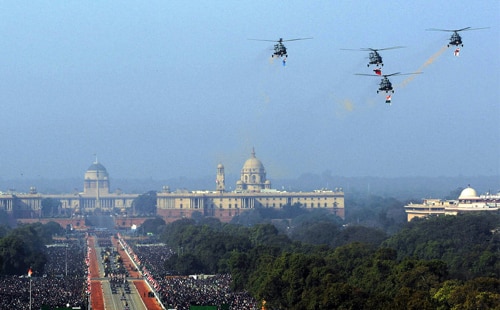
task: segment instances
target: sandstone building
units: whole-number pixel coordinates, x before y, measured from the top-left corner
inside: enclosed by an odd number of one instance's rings
[[[334,190],[323,189],[310,192],[295,192],[279,191],[271,188],[271,183],[267,178],[266,171],[261,161],[257,157],[253,149],[250,158],[246,160],[241,170],[240,179],[236,182],[235,191],[226,191],[224,164],[217,165],[215,188],[211,190],[185,191],[171,191],[167,185],[157,194],[157,215],[163,218],[167,223],[183,218],[189,218],[195,213],[209,217],[214,217],[226,222],[246,211],[256,208],[281,208],[286,205],[293,205],[297,203],[308,209],[324,209],[342,218],[345,216],[343,190],[338,188]],[[29,193],[0,193],[0,209],[4,210],[18,218],[41,218],[41,201],[45,198],[51,198],[60,201],[60,207],[54,216],[79,217],[91,214],[107,214],[117,216],[122,218],[126,216],[130,217],[134,216],[133,201],[139,196],[135,194],[126,194],[119,191],[111,192],[108,172],[104,166],[96,160],[85,172],[83,192],[55,195],[47,195],[38,193],[34,187]]]

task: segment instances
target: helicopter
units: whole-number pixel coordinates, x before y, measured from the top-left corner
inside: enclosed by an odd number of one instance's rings
[[[379,49],[370,48],[352,49],[343,49],[341,50],[361,51],[369,51],[369,63],[367,64],[368,68],[371,64],[373,64],[377,66],[383,66],[383,63],[381,55],[377,52],[380,51],[394,49],[400,48],[404,48],[404,46],[394,46],[396,47],[391,47]]]
[[[280,38],[277,40],[272,40],[252,39],[248,39],[251,40],[260,41],[276,42],[278,43],[274,45],[274,53],[272,54],[272,58],[277,57],[277,58],[284,57],[288,57],[287,50],[283,42],[293,41],[302,40],[312,39],[312,37],[307,37],[309,38],[301,38],[282,40],[284,39]]]
[[[396,73],[382,75],[382,79],[379,85],[377,92],[378,93],[381,91],[385,91],[386,93],[390,92],[394,93],[394,89],[392,85],[392,84],[388,78],[390,76],[403,75],[407,75],[420,74],[423,72],[405,73],[396,72]],[[354,75],[370,76],[374,76],[379,77],[379,75],[377,74],[364,74],[358,73]]]
[[[451,45],[460,46],[464,47],[463,46],[462,38],[461,37],[458,33],[458,32],[463,31],[475,30],[486,29],[490,27],[476,28],[467,27],[465,28],[453,30],[440,29],[430,28],[425,30],[432,31],[436,31],[453,32],[449,40],[448,47]]]

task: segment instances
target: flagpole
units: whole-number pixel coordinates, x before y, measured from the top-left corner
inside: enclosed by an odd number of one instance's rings
[[[29,309],[31,310],[32,308],[32,297],[31,293],[32,295],[31,289],[32,285],[31,287],[31,275],[29,278],[30,287],[29,296],[30,300],[29,298]]]
[[[31,266],[28,270],[29,284],[29,309],[31,310],[32,308],[32,280],[31,275],[32,277],[32,271]]]

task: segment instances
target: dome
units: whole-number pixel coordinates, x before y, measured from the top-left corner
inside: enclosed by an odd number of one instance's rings
[[[220,162],[217,166],[218,169],[224,168],[224,167]]]
[[[107,173],[106,169],[102,164],[98,162],[94,162],[87,170],[88,171],[96,171],[103,172]]]
[[[251,158],[247,159],[243,166],[243,171],[263,171],[265,170],[263,165],[261,161],[255,157],[255,152],[253,149],[251,156]]]
[[[91,179],[95,180],[98,179],[103,180],[101,179],[106,179],[109,177],[108,173],[106,169],[102,164],[97,161],[95,161],[87,170],[85,174],[85,179]]]
[[[469,187],[468,187],[463,190],[462,191],[459,197],[459,200],[465,199],[478,198],[477,193],[473,188]]]
[[[90,167],[86,170],[84,177],[84,194],[90,195],[109,194],[109,175],[105,167],[101,164],[96,159]]]

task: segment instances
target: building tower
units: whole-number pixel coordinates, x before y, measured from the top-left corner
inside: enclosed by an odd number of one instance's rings
[[[97,200],[100,195],[107,195],[110,193],[109,180],[109,176],[107,171],[105,167],[101,164],[96,159],[93,164],[89,167],[85,173],[84,180],[84,195],[95,196]]]
[[[225,190],[225,178],[224,167],[222,164],[218,164],[217,168],[216,181],[216,191],[220,192],[218,193],[223,193]]]
[[[256,158],[254,149],[252,149],[251,157],[245,162],[243,167],[241,171],[241,175],[240,180],[237,181],[236,185],[237,191],[259,192],[265,189],[271,189],[271,182],[268,180],[266,180],[266,172],[264,167],[261,161]]]

